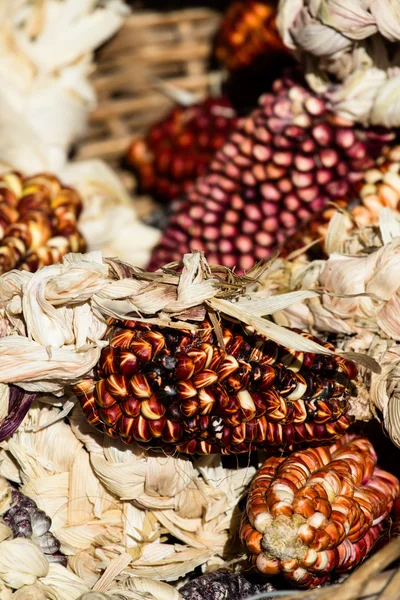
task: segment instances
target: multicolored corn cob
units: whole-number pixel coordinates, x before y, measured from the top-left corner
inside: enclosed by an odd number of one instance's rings
[[[11,507],[0,516],[4,522],[12,531],[13,538],[28,538],[38,545],[49,562],[55,562],[67,567],[67,557],[60,553],[60,543],[57,539],[50,531],[52,522],[45,512],[39,509],[34,501],[23,494],[19,491],[13,488],[11,491]]]
[[[153,126],[145,139],[136,140],[130,147],[126,156],[126,162],[136,173],[141,191],[153,195],[159,202],[169,202],[182,196],[205,170],[216,151],[222,147],[236,123],[235,112],[227,97],[210,98],[187,107],[175,107],[166,118]]]
[[[165,451],[202,454],[219,453],[225,454],[246,452],[260,446],[276,446],[288,448],[301,443],[311,444],[336,439],[346,431],[353,419],[348,414],[348,401],[352,382],[358,373],[355,364],[337,356],[292,352],[242,326],[223,320],[223,336],[226,354],[219,345],[211,323],[207,320],[195,331],[164,328],[132,321],[112,322],[108,332],[109,347],[103,349],[94,377],[84,380],[73,388],[89,422],[111,436],[130,444],[136,441],[149,447],[163,447]],[[334,350],[332,345],[315,340],[327,348]]]
[[[344,208],[350,213],[352,218],[348,220],[348,231],[358,226],[377,225],[379,220],[379,215],[382,208],[388,207],[396,212],[400,210],[400,145],[383,154],[376,162],[375,167],[367,171],[356,187],[358,191],[356,198],[338,201],[335,206],[329,207],[320,213],[314,215],[306,225],[291,236],[280,249],[280,255],[285,256],[313,242],[322,238],[322,243],[312,247],[308,252],[313,258],[317,253],[320,258],[324,253],[323,240],[326,236],[330,221],[337,208]]]
[[[377,458],[373,447],[367,439],[347,434],[333,446],[323,446],[295,452],[288,457],[272,457],[266,461],[253,480],[241,526],[241,538],[258,570],[265,575],[283,573],[285,577],[300,587],[312,587],[327,581],[336,574],[347,572],[359,564],[370,552],[384,529],[395,499],[400,496],[400,485],[397,478],[376,466]]]
[[[262,595],[263,600],[271,600],[275,596],[270,596],[269,593],[276,591],[272,584],[269,582],[252,581],[252,578],[246,573],[237,573],[224,569],[213,572],[209,572],[190,581],[180,588],[179,592],[185,600],[221,600],[231,598],[238,600],[247,600],[251,597],[257,594]]]
[[[362,177],[364,171],[372,168],[384,145],[394,139],[394,133],[377,128],[364,128],[330,113],[323,97],[311,92],[299,75],[294,73],[274,82],[273,91],[260,99],[259,108],[247,118],[241,120],[227,142],[214,158],[205,174],[199,178],[184,200],[176,203],[161,241],[154,251],[149,268],[153,270],[171,261],[180,260],[182,255],[192,249],[203,249],[209,262],[237,268],[240,273],[250,269],[256,260],[265,259],[315,213],[323,210],[329,201],[346,200],[355,190],[354,186]]]
[[[282,41],[276,26],[277,0],[235,0],[228,9],[225,14],[217,36],[215,53],[218,60],[231,70],[235,70],[252,65],[259,58],[272,61],[282,54],[287,55],[288,51]]]
[[[15,269],[34,271],[43,266],[58,262],[62,256],[68,252],[80,252],[85,250],[85,242],[77,227],[77,221],[82,208],[81,198],[73,189],[63,186],[57,178],[49,174],[41,174],[31,177],[26,177],[16,172],[11,172],[0,177],[0,274]]]

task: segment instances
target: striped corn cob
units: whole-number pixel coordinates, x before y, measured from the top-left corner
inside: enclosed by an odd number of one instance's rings
[[[399,480],[376,466],[376,453],[368,439],[346,435],[333,446],[323,446],[296,452],[288,457],[273,457],[268,459],[253,480],[241,526],[241,538],[258,570],[265,575],[283,573],[286,578],[301,587],[312,587],[327,581],[336,574],[346,572],[356,566],[369,554],[384,528],[395,499],[400,495]]]
[[[207,319],[196,332],[159,327],[132,321],[112,322],[108,332],[109,347],[103,349],[94,377],[82,380],[74,389],[89,422],[111,436],[130,444],[136,441],[149,447],[162,447],[168,452],[177,451],[192,454],[221,453],[225,454],[246,452],[262,445],[289,447],[302,443],[307,444],[336,439],[346,431],[353,419],[348,415],[349,384],[357,375],[355,364],[339,357],[292,352],[239,325],[226,320],[222,322],[226,355],[218,343],[211,324]],[[315,340],[332,350],[332,345]]]
[[[252,65],[257,59],[274,60],[282,54],[287,55],[288,51],[282,41],[276,26],[277,0],[235,0],[225,13],[217,37],[215,54],[218,60],[231,70],[235,70]]]
[[[49,562],[55,562],[67,567],[67,558],[60,553],[60,543],[57,539],[50,531],[52,522],[45,512],[39,509],[34,501],[26,496],[16,489],[12,488],[10,506],[7,511],[0,516],[4,522],[11,530],[13,538],[28,538],[38,545]]]
[[[42,174],[31,177],[24,177],[20,173],[10,172],[0,177],[0,274],[16,268],[34,272],[42,266],[58,262],[63,255],[71,251],[76,252],[85,251],[85,243],[77,228],[77,220],[82,208],[81,199],[73,189],[63,186],[55,176],[47,174]]]
[[[227,97],[211,98],[187,107],[175,107],[166,118],[153,126],[145,139],[136,140],[130,147],[126,156],[126,162],[136,173],[141,191],[152,194],[159,202],[169,202],[185,193],[199,176],[204,172],[215,152],[221,148],[236,123],[235,112]]]
[[[384,145],[394,138],[394,133],[375,128],[364,128],[330,113],[324,98],[310,91],[297,73],[293,72],[274,83],[273,91],[260,99],[259,108],[246,119],[241,120],[227,142],[215,157],[205,175],[199,178],[184,200],[176,203],[161,241],[155,250],[149,268],[154,269],[171,261],[180,260],[181,255],[192,249],[203,250],[209,262],[237,268],[241,272],[251,268],[256,260],[265,259],[315,213],[323,210],[329,201],[336,201],[348,198],[365,170],[372,168]]]
[[[286,256],[292,252],[322,238],[322,243],[312,247],[307,253],[312,257],[323,257],[323,240],[326,236],[330,221],[338,207],[348,210],[353,218],[348,220],[348,230],[350,231],[357,226],[378,225],[380,211],[383,207],[388,207],[396,212],[400,210],[400,146],[396,146],[383,154],[376,162],[375,167],[365,172],[362,180],[357,185],[357,197],[337,202],[335,206],[330,207],[312,217],[308,223],[287,240],[280,250],[281,256]]]

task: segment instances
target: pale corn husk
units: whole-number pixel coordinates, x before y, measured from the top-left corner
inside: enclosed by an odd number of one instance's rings
[[[231,469],[222,468],[220,456],[207,456],[195,461],[182,457],[168,457],[147,453],[135,446],[123,446],[91,428],[77,407],[70,416],[70,425],[64,422],[61,409],[48,397],[42,397],[40,402],[35,402],[18,431],[0,447],[0,475],[5,473],[21,486],[21,491],[35,501],[52,519],[52,531],[61,543],[61,549],[69,558],[69,572],[59,565],[51,565],[48,574],[39,578],[27,594],[39,589],[44,598],[51,600],[53,591],[57,600],[73,599],[90,590],[110,594],[112,598],[159,600],[179,600],[180,596],[176,590],[162,581],[176,582],[199,566],[206,568],[224,563],[228,545],[235,556],[241,556],[242,550],[230,542],[237,532],[240,516],[236,504],[256,471],[255,466]],[[167,540],[170,533],[177,541],[173,543]],[[1,578],[1,546],[0,542],[0,582]]]
[[[34,273],[12,271],[0,277],[0,309],[9,325],[14,328],[15,334],[3,337],[0,342],[1,382],[16,384],[28,391],[61,394],[66,384],[76,382],[89,373],[98,361],[105,331],[107,317],[127,318],[134,315],[141,320],[176,327],[196,328],[196,322],[203,319],[208,309],[237,320],[277,342],[294,350],[331,354],[332,351],[292,331],[284,329],[263,317],[283,309],[305,298],[315,298],[319,295],[313,291],[296,292],[273,297],[264,291],[250,291],[256,287],[256,281],[250,277],[240,278],[228,270],[217,267],[212,270],[200,252],[184,255],[182,273],[173,269],[146,274],[136,267],[113,260],[103,261],[100,252],[87,254],[67,254],[62,263],[43,268]],[[376,364],[367,360],[368,368],[377,368]],[[361,354],[358,359],[365,362]]]
[[[279,0],[278,27],[287,46],[295,50],[305,65],[307,81],[315,91],[324,93],[335,111],[345,118],[368,124],[398,127],[400,123],[400,55],[398,44],[400,37],[400,11],[397,3],[390,0],[323,0],[316,2],[305,0]]]
[[[127,192],[115,172],[102,161],[97,160],[68,163],[62,170],[62,178],[77,189],[85,201],[83,211],[79,221],[80,230],[89,243],[90,249],[100,249],[104,255],[118,257],[122,260],[132,261],[139,266],[145,266],[149,261],[151,249],[157,244],[160,236],[159,230],[148,226],[138,220],[132,199]]]
[[[130,260],[134,255],[136,264],[143,265],[147,262],[151,249],[158,239],[159,232],[139,222],[132,202],[117,177],[103,161],[69,162],[68,158],[72,145],[84,136],[89,112],[96,107],[96,93],[89,79],[93,69],[93,51],[119,29],[129,11],[123,0],[114,0],[105,3],[98,0],[42,0],[38,2],[1,0],[0,7],[2,25],[0,36],[0,153],[1,170],[17,169],[25,173],[50,172],[58,175],[65,184],[77,187],[83,198],[82,230],[91,249],[102,248],[109,254]]]
[[[2,27],[0,35],[0,72],[1,76],[0,95],[0,129],[2,133],[0,145],[0,155],[2,160],[21,170],[40,170],[57,171],[65,165],[71,144],[83,134],[89,110],[94,108],[96,99],[93,89],[88,80],[92,67],[92,51],[117,31],[128,11],[122,0],[115,0],[102,8],[100,2],[89,0],[69,0],[62,2],[47,0],[40,2],[2,0],[0,4]]]
[[[49,570],[49,563],[39,548],[30,540],[21,538],[17,538],[12,540],[5,540],[0,543],[0,579],[10,588],[17,589],[25,585],[30,585],[35,583],[38,578],[46,576]]]

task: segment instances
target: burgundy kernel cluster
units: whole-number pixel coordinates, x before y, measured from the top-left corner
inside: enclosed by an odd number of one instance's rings
[[[241,120],[228,140],[214,158],[205,174],[198,179],[184,200],[176,202],[160,243],[155,249],[149,267],[155,269],[171,261],[180,260],[182,255],[192,249],[204,250],[209,262],[244,271],[251,268],[256,260],[267,259],[276,247],[290,237],[300,225],[325,207],[328,201],[349,200],[355,183],[361,178],[364,171],[372,167],[383,146],[394,138],[394,134],[377,128],[364,128],[330,113],[324,100],[307,89],[300,76],[295,72],[274,82],[273,93],[266,94],[260,99],[259,106],[250,116]]]
[[[159,327],[131,321],[113,322],[108,333],[109,346],[102,350],[95,377],[83,380],[74,389],[89,422],[111,436],[120,438],[128,444],[137,442],[149,447],[161,447],[167,452],[177,451],[190,454],[231,453],[247,452],[263,445],[289,448],[297,444],[309,444],[336,439],[345,432],[353,420],[347,413],[350,382],[357,374],[356,365],[337,356],[292,352],[239,325],[228,322],[224,323],[223,332],[225,351],[218,345],[215,333],[209,321],[205,321],[196,332]],[[333,349],[328,343],[323,346]]]
[[[235,111],[227,97],[210,98],[188,107],[175,107],[166,118],[153,126],[150,130],[146,138],[134,141],[127,152],[126,163],[135,171],[141,191],[150,194],[160,202],[169,202],[183,195],[193,184],[197,177],[205,171],[214,155],[223,145],[236,123]]]

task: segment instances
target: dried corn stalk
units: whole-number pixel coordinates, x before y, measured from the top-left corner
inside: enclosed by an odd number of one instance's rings
[[[82,195],[84,200],[83,229],[91,248],[104,247],[110,254],[128,258],[137,253],[137,264],[146,264],[151,247],[156,243],[158,235],[156,231],[138,222],[132,202],[111,169],[103,161],[67,162],[71,147],[84,134],[89,113],[96,105],[96,95],[89,78],[93,68],[93,51],[118,30],[129,11],[123,0],[115,0],[105,3],[98,0],[44,0],[40,2],[0,0],[0,11],[2,26],[0,34],[0,151],[1,172],[13,168],[29,174],[42,171],[54,173],[67,184],[75,186]],[[104,233],[104,222],[109,226]],[[102,228],[102,236],[97,235]]]

